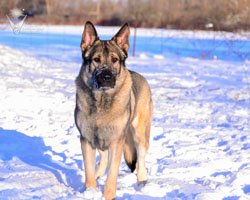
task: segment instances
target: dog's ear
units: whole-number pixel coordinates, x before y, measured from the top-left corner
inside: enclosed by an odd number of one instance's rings
[[[112,39],[114,41],[118,44],[118,46],[122,49],[127,53],[129,48],[129,43],[130,29],[128,23],[127,23],[122,26],[122,27],[118,32]]]
[[[93,24],[89,21],[87,22],[86,22],[83,34],[82,35],[82,39],[81,44],[80,46],[83,52],[85,52],[88,48],[92,46],[95,41],[99,39],[98,35],[97,34],[96,30]]]

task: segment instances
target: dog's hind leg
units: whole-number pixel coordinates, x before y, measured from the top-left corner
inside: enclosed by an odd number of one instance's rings
[[[97,179],[102,176],[103,176],[106,170],[108,163],[108,150],[103,151],[98,149],[98,151],[100,155],[100,159],[95,175],[95,179]]]
[[[96,149],[93,149],[89,143],[81,137],[80,142],[81,140],[81,146],[83,157],[85,169],[85,179],[86,177],[85,184],[85,188],[92,187],[96,187],[95,172],[96,154]]]
[[[149,130],[147,130],[147,126],[145,127],[137,127],[135,139],[135,143],[137,155],[137,162],[136,166],[137,172],[137,184],[140,185],[142,184],[145,185],[147,181],[147,172],[145,164],[145,159],[147,151],[149,146],[149,142],[147,138],[146,138],[144,134],[136,134],[139,132],[144,133]]]
[[[143,112],[138,112],[132,124],[134,128],[134,135],[133,133],[137,156],[137,162],[136,166],[137,172],[137,181],[138,185],[144,184],[145,185],[147,181],[147,171],[145,165],[145,157],[149,147],[150,132],[152,115],[152,102],[151,104],[150,102],[148,110],[144,108]]]

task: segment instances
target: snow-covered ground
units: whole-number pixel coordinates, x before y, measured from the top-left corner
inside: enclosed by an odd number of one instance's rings
[[[246,59],[250,60],[250,36],[249,32],[238,32],[237,34],[224,32],[202,31],[184,31],[176,30],[154,29],[145,29],[139,28],[137,31],[135,50],[136,57],[140,57],[144,55],[151,57],[179,58],[180,57],[189,58],[189,57],[209,60],[210,59],[214,59],[230,61],[243,61]],[[0,43],[15,48],[20,49],[28,55],[35,56],[39,58],[44,57],[54,60],[66,62],[81,62],[81,53],[79,50],[79,44],[81,40],[81,35],[83,30],[83,26],[41,26],[25,24],[18,35],[14,35],[8,22],[5,24],[0,25]],[[101,39],[111,39],[113,35],[117,32],[119,27],[103,27],[97,26],[96,29]],[[133,54],[134,38],[134,29],[131,28],[130,46],[129,53],[131,55]]]
[[[221,60],[202,60],[198,58],[167,58],[159,56],[150,57],[143,54],[135,58],[130,57],[127,62],[127,67],[144,75],[150,83],[153,95],[154,109],[150,147],[146,160],[149,179],[145,187],[137,187],[136,180],[136,172],[131,175],[123,159],[121,164],[118,180],[117,199],[126,199],[209,200],[250,200],[250,90],[249,86],[250,63]],[[46,58],[28,55],[18,50],[0,44],[0,172],[0,199],[97,199],[101,198],[106,177],[99,179],[97,189],[84,191],[84,172],[78,132],[74,124],[73,114],[75,102],[75,91],[74,80],[78,73],[81,62],[67,62],[57,60],[52,57]]]
[[[174,37],[185,38],[208,39],[223,39],[228,38],[232,39],[249,40],[249,32],[241,31],[237,34],[226,32],[220,31],[222,32],[205,31],[199,30],[191,31],[175,30],[157,29],[153,28],[149,30],[150,29],[144,28],[137,28],[137,36],[150,37],[154,36],[157,37]],[[46,34],[52,33],[65,34],[82,34],[84,23],[82,26],[78,25],[66,25],[62,26],[54,25],[44,25],[26,24],[21,28],[21,32],[27,32],[40,33],[42,32]],[[108,36],[112,35],[120,29],[120,27],[111,27],[95,26],[99,34]],[[11,27],[6,18],[6,24],[0,24],[0,30],[12,31]],[[134,29],[135,28],[131,27],[131,36],[134,36]]]

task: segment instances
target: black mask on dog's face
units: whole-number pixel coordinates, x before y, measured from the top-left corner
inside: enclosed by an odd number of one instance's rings
[[[116,69],[105,64],[104,64],[95,69],[92,77],[96,88],[97,89],[108,90],[106,89],[114,88],[115,86],[116,78],[117,74]]]

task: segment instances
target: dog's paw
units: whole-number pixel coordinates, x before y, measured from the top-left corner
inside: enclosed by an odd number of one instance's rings
[[[147,180],[143,180],[145,181],[138,181],[137,185],[140,186],[145,186],[147,182]]]

